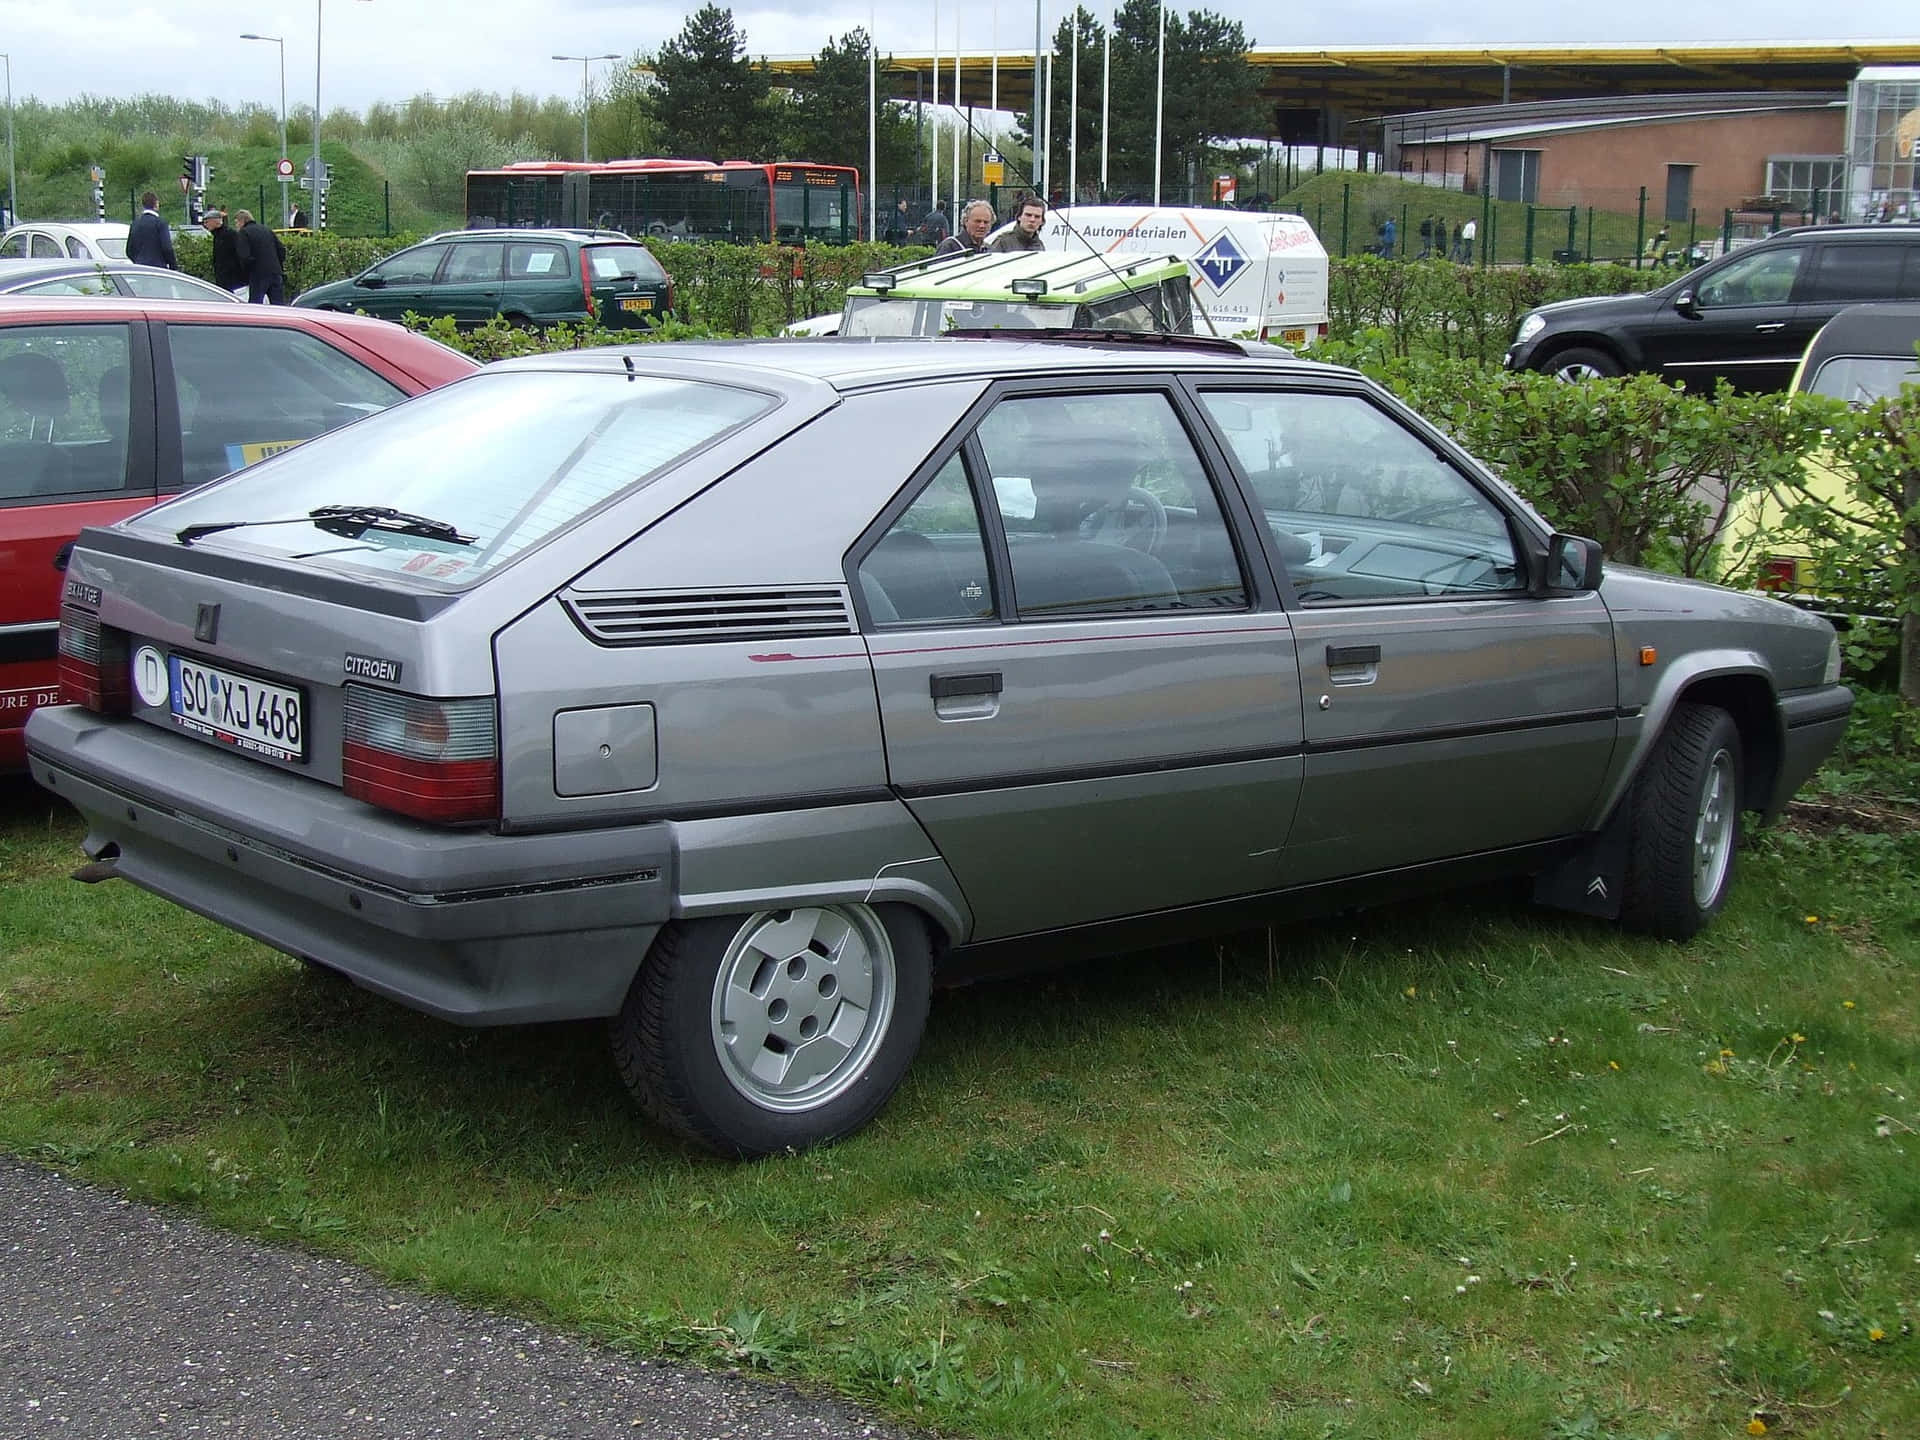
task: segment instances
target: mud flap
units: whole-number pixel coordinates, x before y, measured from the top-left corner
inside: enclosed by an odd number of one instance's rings
[[[1632,820],[1632,795],[1625,797],[1605,826],[1555,866],[1536,875],[1533,896],[1536,904],[1611,920],[1620,916]]]

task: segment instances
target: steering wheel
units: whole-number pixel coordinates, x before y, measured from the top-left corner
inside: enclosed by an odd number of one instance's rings
[[[1147,554],[1157,553],[1169,530],[1167,512],[1163,503],[1149,491],[1139,486],[1131,486],[1123,498],[1098,507],[1080,520],[1079,531],[1083,539],[1095,539],[1109,532],[1123,544]]]

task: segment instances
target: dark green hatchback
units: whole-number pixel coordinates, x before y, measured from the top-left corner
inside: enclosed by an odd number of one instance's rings
[[[430,316],[447,315],[462,324],[481,324],[497,315],[521,324],[584,323],[596,314],[603,325],[620,329],[650,324],[672,311],[675,290],[669,275],[645,247],[621,232],[489,229],[442,233],[380,260],[357,276],[306,290],[292,302],[299,307],[362,312],[394,320],[409,312]]]

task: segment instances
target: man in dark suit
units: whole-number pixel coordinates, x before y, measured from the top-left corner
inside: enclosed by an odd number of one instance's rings
[[[157,213],[157,195],[151,190],[141,196],[142,211],[131,224],[126,245],[126,258],[134,263],[170,269],[178,269],[169,226]]]
[[[285,246],[272,229],[254,218],[249,210],[237,209],[231,213],[248,266],[249,302],[285,305],[284,276]]]

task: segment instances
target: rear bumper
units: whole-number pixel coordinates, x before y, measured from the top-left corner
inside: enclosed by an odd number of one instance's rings
[[[1778,779],[1765,814],[1765,820],[1772,821],[1838,745],[1847,728],[1854,699],[1851,689],[1838,684],[1781,696],[1778,702],[1784,730],[1782,760]]]
[[[369,989],[443,1019],[474,1025],[585,1018],[615,1013],[654,935],[671,914],[674,838],[666,825],[522,836],[439,830],[382,814],[325,786],[263,767],[235,766],[230,756],[137,722],[104,720],[72,706],[36,711],[27,731],[28,765],[33,778],[80,809],[90,826],[83,848],[135,884],[294,956],[335,968]]]

